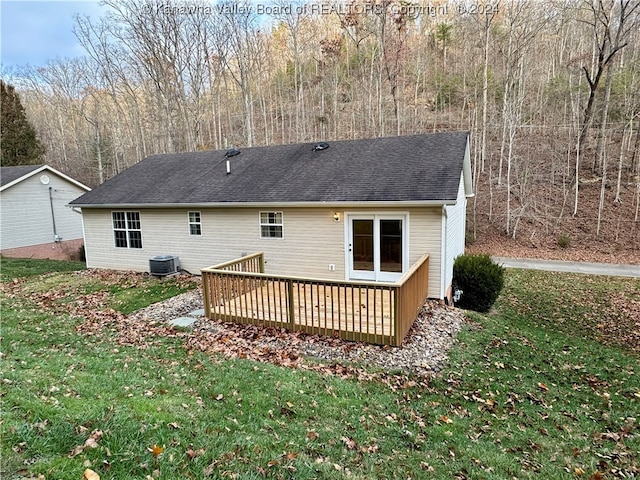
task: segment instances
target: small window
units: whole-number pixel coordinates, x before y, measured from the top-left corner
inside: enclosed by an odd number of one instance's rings
[[[142,248],[141,224],[139,212],[134,212],[114,211],[112,214],[112,219],[114,235],[114,243],[117,248]]]
[[[283,216],[282,212],[260,212],[260,218],[261,238],[283,238]]]
[[[202,231],[201,214],[199,211],[194,211],[192,212],[188,212],[189,230],[190,235],[194,235],[197,236],[202,235]]]

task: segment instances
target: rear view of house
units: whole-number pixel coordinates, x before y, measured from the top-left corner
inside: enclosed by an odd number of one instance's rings
[[[151,156],[70,203],[81,208],[84,225],[87,266],[149,272],[150,260],[161,255],[174,257],[182,269],[198,274],[202,268],[257,252],[263,252],[265,270],[270,274],[337,280],[396,282],[425,254],[429,255],[428,297],[441,299],[449,296],[454,258],[464,252],[466,198],[472,195],[468,132],[452,132],[396,137],[272,146]]]
[[[68,207],[69,202],[90,190],[90,188],[47,165],[30,165],[5,167],[0,168],[0,196],[1,200],[0,249],[2,255],[12,257],[66,259],[76,256],[83,242],[82,219],[80,213]]]

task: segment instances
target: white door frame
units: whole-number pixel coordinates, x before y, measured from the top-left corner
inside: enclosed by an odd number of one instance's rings
[[[409,264],[409,212],[390,212],[378,213],[353,211],[355,212],[345,212],[345,243],[344,247],[345,251],[345,274],[347,280],[366,280],[386,282],[395,282],[408,270]],[[380,220],[402,220],[402,272],[385,272],[381,270],[380,239]],[[356,270],[353,265],[352,230],[352,220],[373,220],[373,240],[374,266],[373,271]]]

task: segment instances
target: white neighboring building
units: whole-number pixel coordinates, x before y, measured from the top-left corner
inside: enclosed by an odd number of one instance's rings
[[[3,256],[21,258],[37,258],[66,259],[76,257],[83,242],[82,216],[68,205],[71,201],[90,190],[90,188],[47,165],[29,165],[4,167],[0,168],[0,252]]]

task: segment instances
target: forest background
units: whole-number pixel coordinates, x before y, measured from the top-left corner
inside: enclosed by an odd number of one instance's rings
[[[240,2],[152,2],[104,0],[105,14],[98,19],[77,15],[73,31],[87,52],[82,58],[51,59],[45,66],[2,70],[2,81],[14,86],[45,151],[32,162],[46,163],[93,187],[151,154],[459,130],[470,130],[475,197],[469,201],[467,241],[470,249],[520,256],[640,263],[640,0],[496,0],[492,2],[444,1],[416,2],[389,0]]]

